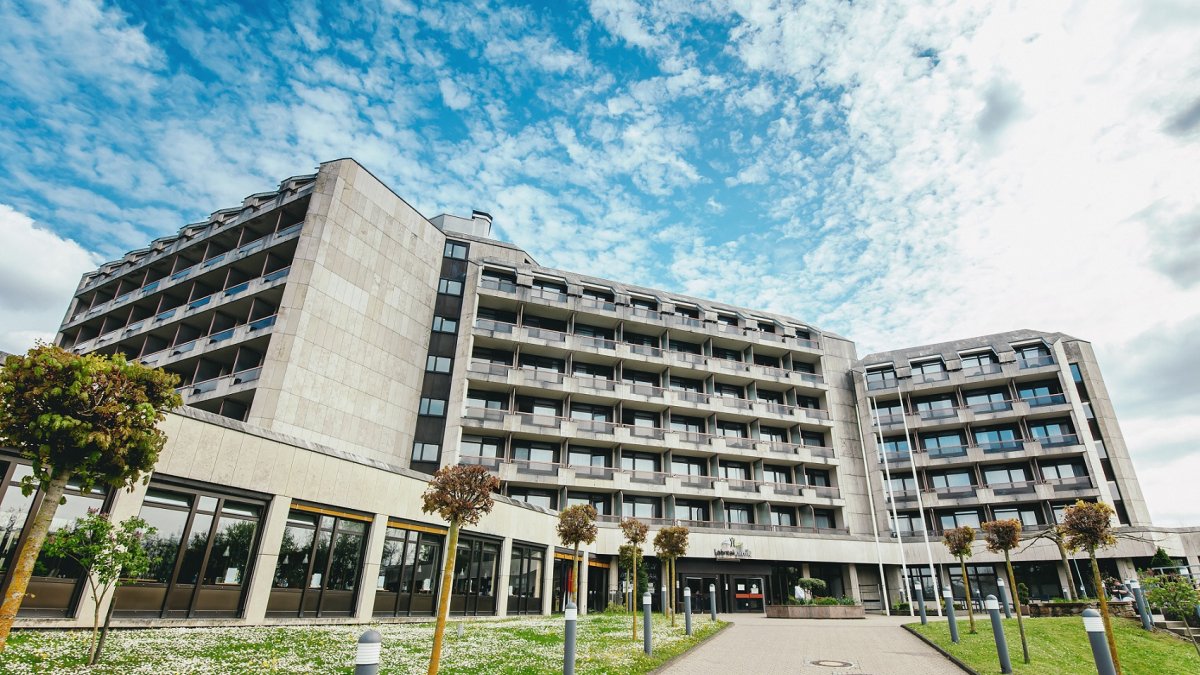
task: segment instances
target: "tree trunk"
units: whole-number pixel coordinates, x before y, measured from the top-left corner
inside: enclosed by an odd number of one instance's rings
[[[631,589],[633,602],[632,603],[632,639],[637,640],[638,607],[641,600],[639,596],[638,567],[638,556],[635,552],[632,557],[633,561],[633,581]]]
[[[1075,580],[1070,565],[1070,560],[1066,548],[1060,539],[1054,539],[1059,550],[1062,562],[1067,574],[1069,583],[1068,588],[1068,598],[1071,600],[1077,600],[1078,598],[1075,588]]]
[[[96,657],[97,644],[100,619],[100,594],[94,591],[93,596],[94,605],[93,610],[93,623],[88,653],[88,665],[94,665]],[[92,579],[89,579],[88,584],[93,583]]]
[[[667,596],[669,599],[671,611],[670,614],[672,628],[676,625],[676,595],[675,578],[674,557],[669,558],[670,573],[669,575]]]
[[[578,543],[576,543],[574,549],[574,558],[573,562],[574,572],[573,582],[571,592],[577,609],[581,606],[581,589],[580,576],[582,569]]]
[[[452,592],[452,579],[460,526],[457,521],[451,521],[449,529],[447,556],[442,575],[442,584],[438,594],[438,611],[428,675],[435,675],[439,672],[440,656]]]
[[[975,619],[973,610],[973,606],[971,588],[964,557],[959,556],[959,558],[966,594],[966,605],[969,622],[969,631],[972,635],[976,633]]]
[[[33,516],[32,525],[27,538],[17,556],[17,563],[10,572],[11,577],[6,594],[0,607],[0,651],[4,650],[16,616],[24,598],[38,556],[45,541],[71,472],[66,470],[58,473],[49,483]]]
[[[1022,646],[1024,663],[1029,664],[1030,660],[1027,640],[1023,625],[1021,602],[1017,584],[1010,557],[1010,553],[1006,549],[1005,554],[1006,568],[1010,586],[1015,599],[1014,604]]]
[[[95,648],[94,654],[89,665],[95,665],[99,661],[106,638],[109,631],[112,616],[115,605],[115,589],[114,587],[113,597],[110,601],[106,613],[104,622],[100,632],[98,641]]]
[[[1101,615],[1105,629],[1107,641],[1117,675],[1122,675],[1115,640],[1108,608],[1107,594],[1104,588],[1094,551],[1089,551],[1089,555],[1095,587],[1099,602]]]

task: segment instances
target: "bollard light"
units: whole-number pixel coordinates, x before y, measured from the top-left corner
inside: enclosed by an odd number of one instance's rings
[[[952,642],[956,644],[959,642],[959,637],[955,611],[953,594],[950,586],[946,585],[943,589],[943,595],[946,613]]]
[[[1097,610],[1089,608],[1083,611],[1082,616],[1084,628],[1087,633],[1098,675],[1116,675],[1116,671],[1112,660],[1112,656],[1108,648],[1104,624],[1100,614]]]
[[[927,615],[924,594],[923,583],[921,579],[914,579],[914,585],[918,602],[920,618],[922,625],[927,625]]]
[[[1013,673],[1010,659],[1002,621],[1000,617],[999,603],[995,595],[988,595],[985,600],[985,607],[990,617],[997,653],[1001,668],[1001,673],[1009,674]]]
[[[715,622],[717,618],[716,599],[716,588],[714,584],[709,584],[709,600],[711,620]]]
[[[685,624],[685,634],[690,636],[692,633],[692,607],[691,588],[684,588],[683,594],[684,600]]]
[[[1137,579],[1130,579],[1129,585],[1133,593],[1135,605],[1145,631],[1153,631],[1153,620],[1148,602],[1146,600],[1145,593]]]
[[[645,655],[651,655],[652,651],[651,638],[651,624],[652,620],[651,609],[651,594],[648,592],[643,595],[643,629],[644,651]]]
[[[377,675],[379,671],[379,666],[381,655],[381,648],[382,636],[380,632],[375,630],[368,630],[361,635],[358,641],[355,662],[354,675]]]
[[[998,577],[997,582],[999,593],[999,601],[1006,618],[1011,619],[1010,602],[1004,580]]]
[[[564,612],[565,629],[563,675],[574,675],[575,669],[576,651],[577,609],[572,600],[568,597]]]

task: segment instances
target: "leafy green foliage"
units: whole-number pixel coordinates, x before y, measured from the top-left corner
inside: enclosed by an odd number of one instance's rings
[[[963,526],[958,528],[953,528],[945,531],[943,537],[943,543],[946,547],[952,556],[961,560],[965,558],[970,558],[973,552],[972,547],[974,543],[976,532],[971,526]]]
[[[1022,528],[1021,521],[1014,519],[1003,519],[983,523],[982,527],[985,533],[985,543],[989,551],[995,553],[1005,553],[1019,546]],[[972,529],[972,538],[974,533]]]
[[[825,591],[827,587],[826,583],[823,579],[803,577],[797,580],[794,584],[804,590],[814,594]]]
[[[1178,565],[1163,548],[1158,547],[1150,561],[1149,565],[1151,569],[1162,568],[1176,568]]]
[[[1090,503],[1078,500],[1075,504],[1067,507],[1064,511],[1062,526],[1064,537],[1064,543],[1070,551],[1082,550],[1090,553],[1114,545],[1116,541],[1113,531],[1111,520],[1115,512],[1108,504],[1101,502]]]
[[[595,523],[597,516],[597,511],[593,506],[585,504],[578,504],[561,510],[556,528],[560,540],[564,546],[573,546],[577,547],[582,544],[589,544],[594,542],[598,533],[598,529]]]
[[[434,474],[422,496],[422,512],[427,513],[436,513],[444,520],[451,523],[471,525],[477,524],[483,515],[490,513],[494,506],[493,492],[500,488],[500,480],[480,465],[453,465],[441,468]]]
[[[1140,581],[1145,593],[1147,602],[1153,607],[1162,608],[1165,616],[1172,617],[1172,620],[1190,620],[1194,623],[1195,608],[1200,604],[1200,595],[1190,580],[1176,574],[1141,574]]]
[[[152,469],[167,437],[156,427],[170,410],[182,404],[176,390],[178,376],[127,361],[123,355],[77,355],[54,345],[40,344],[26,354],[9,356],[0,370],[0,444],[14,448],[33,463],[33,475],[25,479],[22,488],[27,495],[38,487],[45,488],[52,479],[67,471],[87,489],[98,484],[114,488],[128,487]]]

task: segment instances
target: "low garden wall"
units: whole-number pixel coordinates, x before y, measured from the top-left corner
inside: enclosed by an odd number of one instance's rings
[[[1056,617],[1081,615],[1084,610],[1090,608],[1099,609],[1099,601],[1073,602],[1043,602],[1035,601],[1025,606],[1029,617]],[[1131,601],[1109,601],[1108,608],[1111,616],[1131,618],[1136,618],[1137,614]]]
[[[863,605],[767,605],[765,615],[769,618],[800,619],[865,619],[865,611]]]

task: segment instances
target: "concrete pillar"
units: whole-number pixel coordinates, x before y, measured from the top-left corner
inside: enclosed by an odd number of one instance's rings
[[[553,611],[553,582],[555,558],[554,557],[554,545],[552,544],[545,548],[544,556],[542,586],[542,615],[550,615]]]
[[[1130,558],[1119,558],[1115,560],[1119,578],[1124,580],[1137,578],[1137,571],[1135,566]]]
[[[138,480],[130,491],[122,490],[116,490],[109,512],[111,519],[114,523],[139,515],[148,487]],[[82,625],[91,626],[91,619],[96,604],[93,600],[90,593],[85,590],[80,595],[75,617]],[[111,593],[99,603],[100,616],[104,616],[116,593]]]
[[[849,595],[857,601],[862,602],[857,566],[854,562],[846,565],[847,577],[849,584]]]
[[[264,619],[277,563],[279,551],[282,541],[292,498],[285,496],[276,496],[269,502],[264,518],[259,522],[262,529],[259,547],[255,554],[253,570],[246,589],[245,619],[247,623],[261,623]]]
[[[621,593],[621,576],[617,557],[614,556],[608,569],[608,587],[610,590],[610,595],[615,592],[620,599],[619,602],[624,602],[624,597]],[[604,600],[606,608],[608,601],[607,596]]]
[[[499,556],[497,578],[495,590],[496,606],[496,616],[507,616],[507,607],[511,586],[512,538],[506,538],[502,540]]]
[[[358,591],[356,601],[355,618],[369,621],[373,614],[374,606],[374,600],[378,586],[378,582],[388,522],[388,514],[376,514],[369,528],[364,560],[362,579]]]
[[[588,567],[590,558],[590,554],[585,550],[580,552],[581,557],[579,577],[577,581],[580,590],[579,615],[586,615],[588,612],[588,595],[589,591],[588,578]]]
[[[810,569],[810,563],[804,561],[801,565],[802,576],[806,578],[810,578],[811,574]]]
[[[1069,593],[1078,593],[1078,579],[1072,584],[1073,571],[1069,572],[1067,567],[1060,559],[1055,566],[1058,573],[1058,576],[1060,589],[1069,589]],[[1069,594],[1063,598],[1070,598]]]

